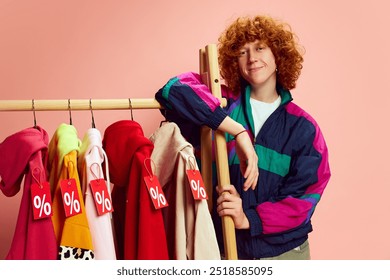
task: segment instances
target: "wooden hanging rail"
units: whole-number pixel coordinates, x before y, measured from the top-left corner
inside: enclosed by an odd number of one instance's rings
[[[161,109],[163,108],[156,99],[152,98],[147,99],[137,98],[129,98],[127,99],[51,99],[45,100],[41,99],[35,100],[36,99],[28,100],[0,100],[0,111],[66,111],[70,110],[74,111],[79,110],[118,110],[141,109]],[[226,106],[226,99],[221,98],[221,102],[222,106]]]
[[[125,110],[134,109],[161,109],[162,107],[156,99],[142,99],[136,98],[134,99],[70,99],[36,100],[0,100],[0,111],[50,111],[73,110],[71,111],[80,110],[114,110],[127,109]]]

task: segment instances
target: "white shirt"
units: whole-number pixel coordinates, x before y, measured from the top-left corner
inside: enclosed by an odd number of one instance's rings
[[[276,110],[281,103],[281,98],[279,95],[278,97],[274,102],[270,103],[263,102],[252,98],[250,98],[250,102],[252,109],[252,113],[254,122],[255,130],[255,134],[256,136],[259,132],[261,128],[270,115]]]

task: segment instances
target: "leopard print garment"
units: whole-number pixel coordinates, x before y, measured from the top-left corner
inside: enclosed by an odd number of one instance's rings
[[[60,246],[59,250],[58,259],[61,260],[93,260],[94,258],[94,254],[92,250],[77,248],[66,246]]]

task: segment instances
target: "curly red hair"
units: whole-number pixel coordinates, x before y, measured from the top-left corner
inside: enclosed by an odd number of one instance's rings
[[[223,32],[219,38],[218,51],[219,52],[218,59],[221,70],[221,76],[225,81],[226,85],[235,93],[239,93],[242,87],[248,83],[241,78],[238,66],[238,55],[239,49],[247,43],[258,40],[270,47],[275,59],[277,67],[277,83],[286,89],[290,90],[294,88],[301,72],[303,60],[302,54],[304,49],[298,44],[298,40],[288,24],[276,20],[268,16],[256,16],[252,18],[248,17],[241,17],[237,19]]]

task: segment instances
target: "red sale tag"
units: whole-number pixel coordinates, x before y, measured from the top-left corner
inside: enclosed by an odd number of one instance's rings
[[[52,210],[52,203],[50,191],[50,187],[49,182],[43,182],[40,184],[35,183],[31,185],[31,195],[33,210],[33,214],[34,220],[39,219],[50,217],[53,215]]]
[[[207,193],[205,189],[203,180],[199,170],[191,169],[193,170],[188,170],[186,171],[189,182],[194,199],[197,200],[208,199],[208,197]]]
[[[77,187],[75,179],[71,178],[72,179],[67,179],[61,180],[60,184],[62,196],[63,204],[65,212],[66,217],[68,217],[76,215],[81,213],[82,212],[80,199],[78,193]]]
[[[168,203],[166,199],[164,194],[157,177],[154,174],[152,177],[148,176],[144,177],[144,180],[147,186],[149,193],[151,199],[156,210],[157,209],[163,208],[168,206]]]
[[[99,216],[104,214],[106,213],[113,212],[113,209],[111,200],[106,183],[104,179],[96,179],[90,181],[90,185],[92,192],[96,208]]]

